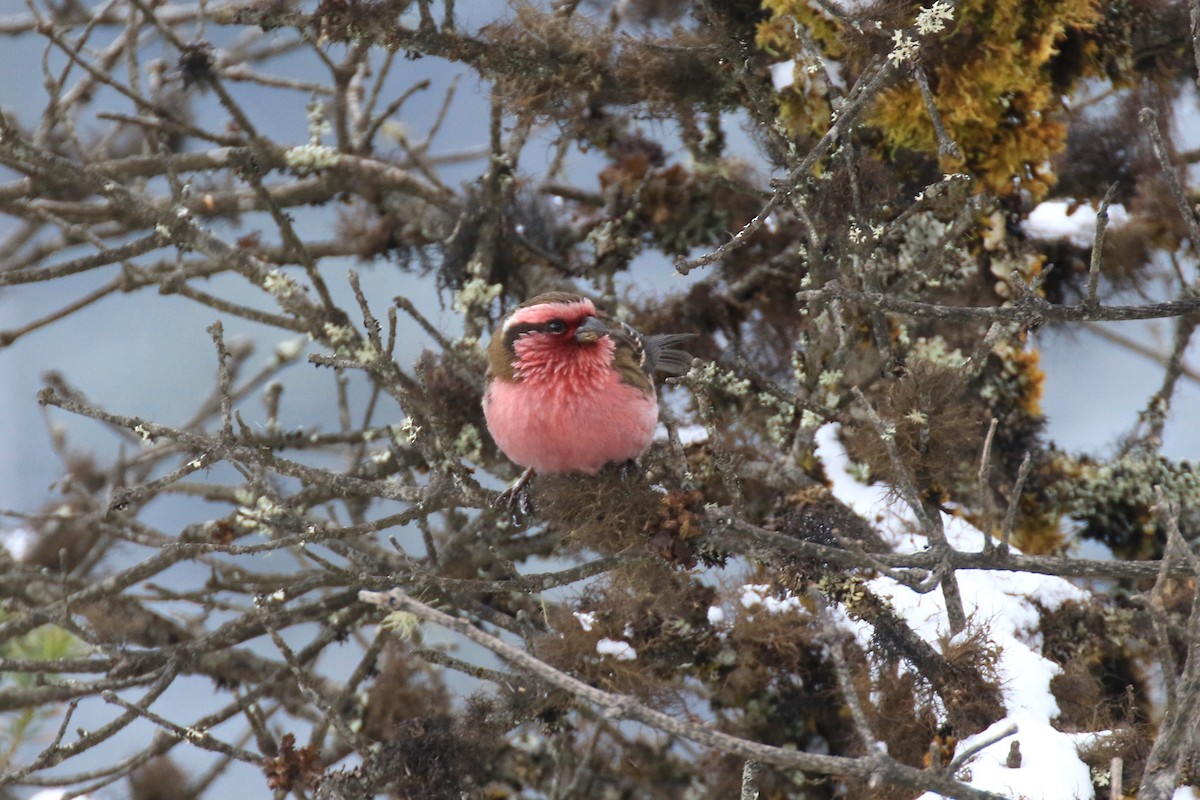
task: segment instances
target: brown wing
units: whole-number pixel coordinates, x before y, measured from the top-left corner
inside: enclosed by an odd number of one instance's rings
[[[614,360],[620,362],[622,350],[628,354],[628,365],[635,367],[647,378],[652,378],[655,372],[661,372],[672,375],[681,375],[689,370],[692,358],[690,354],[676,346],[693,337],[693,334],[663,334],[644,336],[634,328],[621,321],[609,318],[605,320],[610,329],[610,334],[618,344],[618,350]],[[627,377],[626,382],[635,383]]]

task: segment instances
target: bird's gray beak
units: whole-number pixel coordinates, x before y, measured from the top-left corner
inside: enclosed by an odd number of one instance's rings
[[[593,343],[597,341],[603,336],[609,333],[608,327],[599,319],[593,316],[589,316],[576,328],[575,337],[576,341],[582,343]]]

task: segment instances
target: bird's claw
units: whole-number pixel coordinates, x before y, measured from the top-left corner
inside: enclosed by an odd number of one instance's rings
[[[626,483],[630,481],[639,474],[640,471],[637,462],[632,458],[621,463],[618,468],[618,474],[621,481]]]
[[[532,504],[527,487],[521,487],[513,486],[499,494],[493,504],[493,508],[506,511],[514,525],[521,525],[527,517],[531,516],[533,509]]]
[[[516,482],[498,495],[493,504],[494,508],[506,511],[514,525],[522,525],[526,519],[533,514],[533,506],[529,488],[534,472],[532,468],[525,471]]]

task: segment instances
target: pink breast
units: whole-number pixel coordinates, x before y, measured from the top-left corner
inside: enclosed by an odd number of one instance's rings
[[[544,473],[571,472],[593,474],[606,464],[635,458],[643,452],[652,440],[657,422],[657,404],[654,396],[621,382],[616,371],[609,370],[586,387],[575,387],[575,391],[554,391],[537,381],[508,382],[498,379],[491,384],[484,399],[484,410],[490,432],[501,450],[515,463]]]

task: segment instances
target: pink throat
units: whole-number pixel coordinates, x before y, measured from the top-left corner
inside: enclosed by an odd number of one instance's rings
[[[514,369],[518,377],[528,385],[562,396],[578,395],[597,390],[610,380],[611,366],[615,344],[607,335],[592,344],[580,344],[570,340],[562,340],[541,335],[526,335],[518,338],[514,345],[517,358]]]

